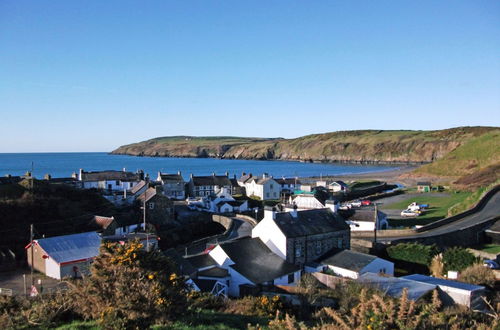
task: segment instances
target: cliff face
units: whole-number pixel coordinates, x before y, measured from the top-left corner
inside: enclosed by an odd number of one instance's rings
[[[176,157],[214,157],[238,159],[285,160],[334,162],[373,163],[427,163],[440,159],[469,140],[492,131],[500,131],[497,127],[461,127],[451,129],[435,131],[385,131],[379,130],[345,131],[311,135],[293,139],[266,139],[223,137],[173,137],[159,138],[120,147],[111,153],[141,156]]]

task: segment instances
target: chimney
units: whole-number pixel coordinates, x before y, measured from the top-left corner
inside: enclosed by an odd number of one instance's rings
[[[297,218],[298,214],[297,215],[297,210],[298,208],[296,204],[294,204],[293,207],[293,211],[290,212],[290,213],[293,218]]]
[[[276,209],[275,207],[269,208],[270,207],[265,207],[264,210],[264,219],[269,218],[275,220],[276,218]]]
[[[325,202],[326,206],[326,207],[330,208],[333,213],[337,213],[339,205],[338,206],[338,201],[334,200],[328,200]]]

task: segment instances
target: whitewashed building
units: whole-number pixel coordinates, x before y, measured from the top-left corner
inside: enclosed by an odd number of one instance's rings
[[[394,264],[391,262],[381,258],[371,255],[357,252],[350,250],[337,250],[330,256],[319,262],[321,270],[329,269],[337,275],[348,278],[356,279],[361,275],[365,273],[369,273],[384,274],[393,276],[394,272]]]

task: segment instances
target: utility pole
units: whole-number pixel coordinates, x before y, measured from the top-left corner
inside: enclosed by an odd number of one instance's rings
[[[31,258],[31,285],[33,288],[34,284],[34,249],[33,245],[34,235],[34,227],[32,223],[30,226],[30,240]]]

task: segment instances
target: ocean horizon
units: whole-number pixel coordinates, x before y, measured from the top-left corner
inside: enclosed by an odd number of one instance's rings
[[[169,173],[176,173],[180,170],[185,180],[189,179],[190,174],[197,175],[209,175],[213,173],[221,175],[227,172],[232,176],[238,177],[244,172],[259,175],[266,173],[275,177],[298,177],[329,176],[375,172],[385,171],[399,168],[401,166],[380,165],[337,164],[329,163],[307,163],[295,161],[269,160],[245,160],[206,158],[144,157],[121,155],[112,155],[106,152],[35,152],[31,153],[0,153],[0,176],[11,175],[24,175],[27,171],[31,171],[33,165],[33,175],[41,180],[47,173],[54,177],[68,177],[82,169],[86,171],[119,170],[125,169],[134,172],[140,169],[145,171],[152,179],[156,178],[158,171]]]

